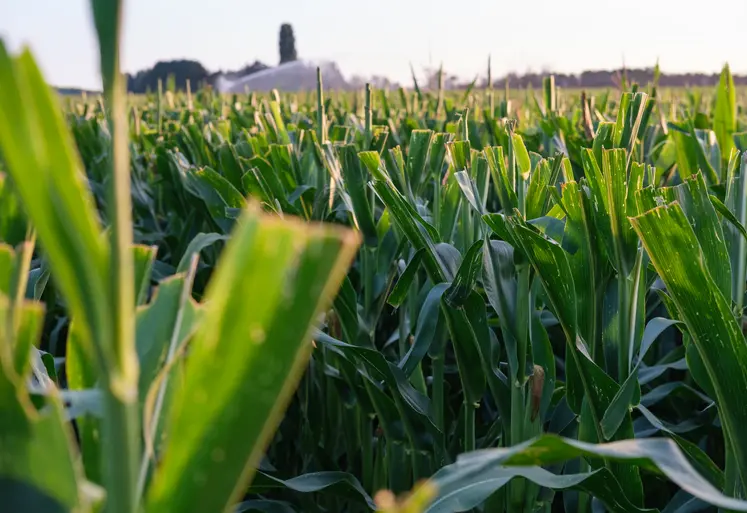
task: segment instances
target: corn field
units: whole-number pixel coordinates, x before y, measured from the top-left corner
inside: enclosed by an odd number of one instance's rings
[[[325,92],[320,74],[316,92],[229,95],[161,87],[152,95],[127,98],[119,69],[120,1],[91,1],[100,49],[103,96],[60,99],[48,87],[29,50],[11,56],[0,42],[0,508],[3,512],[240,513],[656,512],[747,511],[747,342],[744,335],[747,244],[747,91],[736,90],[727,65],[715,90],[659,90],[656,84],[622,84],[611,91],[561,91],[549,75],[541,91],[494,90],[473,84],[465,91],[410,89]]]

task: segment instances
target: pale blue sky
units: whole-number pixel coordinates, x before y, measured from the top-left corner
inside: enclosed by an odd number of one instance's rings
[[[378,0],[367,2],[359,0],[125,0],[124,71],[134,71],[150,66],[159,59],[189,58],[201,61],[209,70],[235,69],[256,59],[275,65],[278,59],[277,39],[280,23],[290,22],[295,30],[299,58],[336,60],[345,76],[381,74],[409,84],[409,61],[420,71],[431,62],[435,67],[441,60],[448,71],[467,79],[484,73],[487,54],[492,54],[495,77],[507,72],[545,69],[562,72],[618,67],[624,58],[629,67],[652,66],[659,57],[663,71],[716,71],[727,61],[735,72],[747,73],[747,0],[652,0],[626,3],[616,0]],[[0,0],[0,35],[13,50],[29,43],[51,84],[97,88],[99,83],[97,56],[88,0]]]

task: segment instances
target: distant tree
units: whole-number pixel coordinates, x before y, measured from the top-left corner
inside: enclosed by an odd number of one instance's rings
[[[279,42],[280,64],[297,60],[297,54],[295,44],[295,39],[292,26],[289,24],[285,23],[281,25],[279,38]]]
[[[185,89],[186,85],[186,81],[188,78],[194,91],[199,85],[208,78],[208,72],[199,62],[190,60],[176,60],[174,61],[162,61],[155,64],[153,68],[140,71],[136,74],[127,76],[127,86],[129,91],[136,93],[145,93],[149,88],[152,92],[156,90],[159,78],[166,85],[168,90]]]

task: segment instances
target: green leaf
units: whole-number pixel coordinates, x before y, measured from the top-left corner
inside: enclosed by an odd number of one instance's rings
[[[686,180],[682,184],[665,191],[668,201],[677,200],[696,236],[703,254],[705,265],[724,297],[731,297],[731,265],[722,226],[708,194],[708,190],[702,175],[699,173]]]
[[[186,272],[191,262],[194,255],[198,254],[203,250],[212,245],[220,241],[225,241],[229,239],[228,236],[215,233],[198,233],[190,242],[178,264],[176,272],[181,273]]]
[[[614,256],[613,241],[611,227],[611,213],[610,198],[608,194],[608,187],[601,169],[598,162],[602,162],[603,154],[600,148],[598,158],[593,151],[587,150],[583,151],[581,155],[585,176],[589,186],[592,211],[593,218],[595,223],[596,230],[601,240],[599,244],[604,249],[603,254],[611,260]]]
[[[278,137],[278,142],[281,144],[290,144],[290,139],[284,123],[279,103],[275,101],[270,101],[270,109],[272,117]]]
[[[152,268],[156,255],[157,247],[155,246],[133,245],[133,256],[135,283],[136,301],[136,305],[144,304],[149,290]]]
[[[446,275],[435,249],[434,243],[438,238],[434,228],[426,223],[413,207],[396,189],[391,182],[386,180],[387,176],[382,176],[383,179],[377,178],[373,185],[379,197],[389,210],[397,226],[405,235],[416,250],[425,249],[423,256],[423,264],[431,280],[435,283],[446,281]]]
[[[553,489],[566,489],[582,491],[592,494],[608,507],[610,511],[632,513],[654,512],[654,510],[639,508],[631,504],[615,479],[606,468],[586,473],[558,475],[539,467],[517,467],[513,468],[497,466],[490,468],[468,460],[449,465],[443,468],[433,476],[432,481],[439,491],[435,500],[424,513],[448,513],[469,511],[479,506],[492,495],[514,479],[523,478],[543,487]]]
[[[139,387],[140,401],[144,403],[145,397],[161,368],[166,362],[166,356],[171,340],[175,339],[174,348],[175,352],[195,330],[200,314],[199,307],[191,298],[191,283],[183,272],[161,281],[154,293],[153,300],[147,305],[139,308],[136,315],[136,346],[140,366]]]
[[[258,156],[249,159],[248,163],[253,169],[258,182],[262,187],[265,192],[273,201],[277,201],[282,208],[283,212],[299,215],[298,210],[288,201],[286,191],[277,174],[268,161]]]
[[[332,471],[305,473],[299,476],[284,480],[275,477],[263,472],[258,472],[257,481],[251,488],[261,490],[270,489],[288,489],[300,493],[326,492],[355,499],[372,509],[376,508],[374,502],[354,476],[346,472]]]
[[[615,123],[604,121],[598,124],[597,131],[594,138],[592,154],[598,165],[602,162],[602,153],[603,149],[612,149],[615,145],[615,135],[616,127]],[[584,165],[585,172],[588,174],[586,165]],[[617,120],[621,120],[619,116]]]
[[[439,327],[441,319],[441,301],[449,286],[446,282],[434,286],[428,293],[419,312],[413,343],[408,351],[402,359],[399,365],[407,377],[410,377],[430,349],[434,341],[440,334]]]
[[[433,134],[432,130],[413,130],[410,137],[407,157],[406,172],[410,186],[413,192],[418,191],[426,175],[427,158]]]
[[[451,337],[456,357],[459,373],[466,404],[475,405],[479,403],[485,390],[486,380],[482,365],[483,359],[480,348],[479,342],[466,314],[464,307],[451,308],[444,297],[441,302],[442,308]]]
[[[587,195],[589,191],[582,188],[575,182],[564,183],[561,204],[566,214],[562,246],[568,253],[568,261],[573,277],[575,288],[579,329],[584,339],[593,344],[598,340],[598,313],[600,309],[598,291],[601,286],[604,264],[604,248],[595,224],[590,199]]]
[[[570,406],[581,413],[582,427],[591,430],[578,435],[583,438],[602,442],[604,436],[600,423],[603,416],[617,392],[618,388],[614,380],[589,358],[585,343],[578,333],[576,303],[574,299],[575,288],[566,253],[561,246],[523,225],[519,218],[509,218],[509,225],[514,237],[530,261],[544,289],[551,306],[563,329],[566,339],[566,351],[569,356],[566,360],[569,376],[577,376],[573,380],[569,380],[568,401]],[[640,479],[635,468],[625,465],[619,465],[612,468],[631,501],[641,501],[637,498],[642,495]],[[632,427],[630,417],[626,416],[619,436],[632,436]],[[581,397],[586,406],[582,408]]]
[[[534,219],[545,215],[550,196],[550,186],[554,186],[558,176],[562,162],[562,157],[558,156],[551,162],[544,158],[538,163],[530,177],[530,183],[527,191],[526,208],[526,219]]]
[[[507,347],[510,368],[515,370],[518,366],[516,347],[517,327],[515,327],[517,292],[516,269],[514,263],[514,249],[505,241],[491,240],[483,246],[483,272],[482,281],[488,301],[498,315],[504,342]]]
[[[463,509],[434,509],[425,511],[465,511],[481,503],[493,491],[503,485],[512,477],[521,476],[545,486],[561,488],[576,487],[592,474],[560,476],[542,472],[536,466],[560,463],[580,457],[605,459],[625,462],[654,471],[659,471],[685,491],[713,505],[739,511],[747,511],[747,502],[727,497],[696,472],[673,441],[666,439],[649,439],[627,440],[603,444],[591,444],[552,435],[544,435],[538,438],[510,448],[490,449],[462,455],[457,462],[442,469],[432,478],[437,488],[447,490],[444,494],[437,495],[436,504],[445,497],[454,496],[463,488],[465,505],[470,506]],[[607,474],[604,479],[592,480],[586,489],[598,497],[613,511],[643,511],[629,503],[611,475]],[[480,479],[483,475],[485,481],[492,480],[493,489]],[[469,497],[473,492],[480,497]],[[506,473],[500,474],[498,468]]]
[[[449,289],[446,291],[444,299],[447,304],[452,307],[456,307],[463,306],[467,298],[472,291],[482,270],[482,252],[483,240],[478,240],[470,247],[461,264]]]
[[[674,142],[676,151],[676,159],[677,169],[681,178],[686,179],[698,172],[698,142],[691,137],[686,127],[673,122],[668,122],[669,136]]]
[[[407,296],[414,278],[416,276],[422,260],[424,249],[421,249],[415,252],[397,281],[387,299],[387,303],[396,308],[402,305]]]
[[[455,172],[467,170],[470,159],[470,145],[469,141],[454,141],[446,144],[447,152],[454,167]]]
[[[741,329],[730,308],[730,302],[713,279],[703,250],[681,207],[676,202],[668,206],[655,208],[638,217],[632,219],[633,224],[686,325],[715,389],[722,425],[731,442],[742,483],[747,477],[747,439],[741,426],[747,425],[747,405],[741,400],[739,390],[747,389],[747,347]]]
[[[72,453],[71,436],[64,421],[60,399],[54,388],[45,398],[45,408],[38,411],[32,402],[26,387],[29,372],[28,355],[31,348],[38,343],[43,313],[42,304],[29,302],[18,306],[16,314],[34,323],[18,331],[17,346],[27,355],[24,364],[19,365],[5,344],[8,339],[5,321],[0,328],[0,340],[4,341],[0,355],[0,409],[3,413],[0,434],[0,486],[3,494],[4,508],[16,503],[21,511],[31,511],[32,505],[53,505],[60,511],[70,511],[82,505],[78,484],[83,478],[81,470]],[[0,294],[0,318],[6,319],[9,313],[10,303],[5,295]]]
[[[270,150],[269,155],[270,163],[272,164],[274,173],[278,176],[285,189],[286,193],[290,193],[296,189],[300,184],[301,178],[291,144],[271,144],[269,147]]]
[[[242,494],[280,418],[311,351],[310,330],[320,311],[330,303],[357,248],[357,239],[352,233],[260,216],[251,208],[238,221],[237,228],[222,255],[206,294],[204,319],[192,342],[182,385],[173,399],[165,451],[148,494],[146,511],[200,512],[225,510]],[[252,410],[251,420],[243,414]],[[262,291],[247,296],[246,291]],[[253,265],[245,265],[250,257]]]
[[[242,177],[244,173],[239,156],[234,146],[229,143],[225,143],[218,149],[218,155],[220,166],[220,171],[233,186],[238,190],[242,190],[244,187],[242,183]]]
[[[357,344],[361,325],[358,314],[358,308],[356,292],[349,278],[345,276],[337,295],[334,300],[334,308],[341,322],[341,326],[346,340],[353,344]]]
[[[486,157],[493,184],[497,192],[502,209],[506,213],[513,211],[513,209],[518,207],[518,202],[512,181],[509,177],[506,165],[502,146],[486,148],[484,152]]]
[[[527,150],[523,140],[519,134],[513,133],[511,135],[511,139],[513,150],[520,175],[526,179],[529,177],[529,173],[531,169],[531,161]]]
[[[739,235],[745,239],[747,239],[747,230],[743,224],[739,221],[735,215],[717,196],[710,194],[709,196],[712,204],[717,212],[722,215],[729,224],[724,223],[725,233],[727,228],[733,228]],[[738,242],[741,237],[733,237]],[[729,245],[734,244],[733,240]],[[734,265],[734,261],[732,259],[732,265]],[[732,287],[734,287],[734,283],[732,283]]]
[[[417,422],[431,438],[421,437],[408,440],[414,447],[432,450],[433,440],[438,440],[444,436],[436,427],[432,415],[429,399],[413,387],[402,369],[390,362],[378,350],[347,344],[335,339],[324,333],[316,332],[315,339],[327,347],[334,348],[352,359],[361,361],[372,375],[368,377],[362,373],[372,386],[366,386],[366,390],[370,394],[380,420],[388,438],[401,441],[406,440],[405,432],[411,428],[412,423]],[[385,381],[388,390],[392,395],[393,401],[378,388],[377,381]]]
[[[602,432],[607,440],[611,439],[618,430],[629,410],[640,398],[639,369],[641,362],[655,340],[665,329],[680,322],[678,321],[658,317],[650,320],[643,333],[640,349],[635,366],[620,388],[605,412],[601,422]]]
[[[651,425],[671,437],[685,454],[698,472],[706,478],[718,489],[723,489],[724,485],[724,474],[705,452],[695,444],[680,436],[668,428],[668,427],[643,405],[638,405],[637,408]]]
[[[21,203],[10,181],[4,173],[0,172],[0,241],[7,243],[13,246],[21,242],[25,239],[27,230],[27,224],[26,217],[22,210]]]
[[[467,171],[459,171],[454,174],[455,178],[465,198],[466,198],[470,205],[478,214],[483,215],[486,213],[482,203],[481,196],[474,183],[470,177]]]
[[[573,278],[567,258],[566,252],[555,241],[551,240],[523,225],[514,218],[509,218],[512,234],[536,270],[539,278],[547,292],[556,315],[566,333],[569,344],[574,344],[578,333],[577,320],[577,310]]]
[[[630,204],[633,204],[633,194],[628,192],[630,188],[635,190],[632,177],[627,177],[626,164],[627,156],[626,151],[620,149],[603,151],[602,168],[607,191],[612,242],[615,258],[614,263],[618,272],[627,277],[633,267],[637,246],[635,234],[627,217],[633,214]]]
[[[87,187],[83,170],[61,110],[29,52],[25,51],[13,61],[0,41],[0,88],[3,92],[0,102],[0,149],[25,211],[42,241],[58,287],[65,297],[70,313],[82,323],[87,337],[96,336],[104,352],[113,352],[107,344],[111,313],[108,306],[106,279],[108,252],[101,231],[93,199]]]
[[[366,169],[362,166],[354,145],[346,145],[338,148],[338,154],[340,158],[346,188],[350,195],[352,202],[356,223],[363,235],[364,243],[370,247],[376,247],[378,243],[378,237],[372,211],[372,207],[369,202],[369,190],[367,184]]]
[[[737,115],[736,92],[734,82],[728,64],[725,64],[722,70],[717,88],[716,97],[713,114],[713,127],[723,160],[727,159],[734,145],[732,134],[737,130]]]
[[[621,107],[618,113],[618,121],[621,114],[624,114],[624,123],[618,147],[627,149],[631,152],[639,131],[646,107],[647,93],[636,93],[631,95],[627,109],[622,108],[626,102],[621,101]]]
[[[211,216],[218,226],[226,233],[230,232],[234,221],[226,215],[226,208],[242,208],[246,203],[244,198],[241,194],[228,180],[211,168],[207,167],[200,169],[194,170],[186,175],[187,183],[187,189],[193,194],[204,201]]]
[[[744,227],[747,223],[747,154],[742,154],[740,160],[738,152],[733,151],[727,168],[725,205],[731,215],[727,214],[725,210],[720,208],[716,201],[711,197],[712,202],[723,216],[728,220],[730,224],[724,223],[724,230],[732,268],[732,298],[738,311],[743,307],[745,291],[745,283],[747,279],[747,232]]]

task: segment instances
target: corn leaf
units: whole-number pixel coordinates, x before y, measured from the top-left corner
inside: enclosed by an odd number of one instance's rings
[[[730,302],[714,280],[705,254],[682,208],[676,202],[667,206],[658,207],[632,219],[633,224],[676,306],[692,337],[693,344],[713,385],[724,431],[732,443],[740,478],[744,483],[747,476],[747,439],[742,428],[747,422],[747,406],[740,398],[739,391],[747,388],[747,345],[739,325],[730,308]]]
[[[625,462],[660,472],[687,492],[713,505],[737,511],[747,511],[747,502],[727,497],[697,473],[673,441],[665,439],[649,439],[629,440],[596,445],[550,435],[546,435],[513,447],[485,450],[462,455],[456,462],[441,469],[432,479],[438,491],[437,498],[426,512],[466,511],[482,503],[489,495],[515,477],[523,477],[544,486],[552,488],[574,488],[592,493],[613,512],[656,511],[642,509],[630,503],[614,478],[603,470],[600,476],[593,473],[558,476],[533,465],[539,466],[560,463],[579,457],[600,458]]]
[[[298,381],[310,352],[310,328],[320,310],[329,304],[357,247],[357,239],[349,233],[264,218],[250,209],[239,221],[238,230],[229,242],[207,292],[204,320],[192,343],[182,386],[174,398],[163,461],[158,469],[148,496],[147,512],[223,511],[236,501],[251,477],[288,401],[294,383]],[[244,264],[250,256],[254,265],[247,268]],[[249,423],[243,413],[248,411],[253,412]],[[213,354],[222,354],[222,359],[212,358]],[[248,298],[247,291],[254,291]]]

